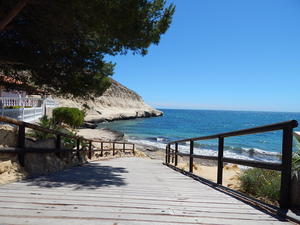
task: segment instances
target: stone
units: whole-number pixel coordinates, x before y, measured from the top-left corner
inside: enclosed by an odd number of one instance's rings
[[[6,125],[0,125],[0,142],[3,147],[16,147],[17,145],[17,131],[15,127],[8,125],[4,124]]]

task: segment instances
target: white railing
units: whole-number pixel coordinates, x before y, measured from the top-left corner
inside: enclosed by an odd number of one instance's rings
[[[45,108],[53,108],[58,107],[58,103],[56,102],[51,98],[41,99],[43,98],[26,98],[4,97],[0,97],[0,115],[9,117],[27,122],[30,122],[38,119],[42,117],[45,113]]]
[[[41,107],[44,99],[38,98],[25,98],[7,97],[0,97],[0,105],[2,105],[5,109],[5,107],[14,106],[37,107]]]
[[[34,107],[30,108],[24,108],[6,109],[2,109],[1,111],[1,115],[13,118],[27,122],[33,121],[38,119],[42,117],[44,114],[44,108],[42,107]]]

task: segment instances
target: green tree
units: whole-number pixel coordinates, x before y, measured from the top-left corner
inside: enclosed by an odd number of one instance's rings
[[[56,124],[60,125],[63,123],[68,125],[72,127],[73,128],[77,128],[83,124],[84,120],[84,112],[80,110],[77,108],[62,107],[58,107],[53,110],[53,122]]]
[[[114,63],[106,62],[104,57],[108,55],[126,54],[129,50],[135,54],[145,55],[150,44],[158,44],[161,36],[169,28],[175,8],[173,4],[168,5],[164,0],[55,0],[48,1],[31,0],[0,0],[0,71],[19,80],[29,82],[58,94],[89,97],[102,94],[110,84],[108,77],[113,74]]]

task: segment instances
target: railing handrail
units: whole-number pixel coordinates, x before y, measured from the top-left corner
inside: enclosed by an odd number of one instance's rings
[[[193,141],[204,140],[215,139],[221,137],[226,138],[224,137],[229,137],[246,135],[260,133],[277,130],[280,130],[286,127],[289,127],[294,128],[298,126],[298,122],[295,120],[292,120],[288,121],[262,126],[260,126],[252,128],[244,129],[228,132],[211,135],[207,136],[203,136],[191,138],[183,139],[174,141],[167,143],[170,144],[168,145],[182,142]]]
[[[8,99],[23,100],[46,100],[43,98],[29,97],[0,97],[0,100],[2,100],[6,99],[4,100]]]
[[[199,158],[204,159],[215,160],[218,162],[217,171],[217,184],[222,185],[223,173],[223,164],[224,162],[247,166],[274,170],[281,171],[280,199],[279,198],[280,207],[287,210],[290,206],[291,175],[292,153],[293,132],[293,128],[298,127],[298,122],[294,120],[287,121],[268,125],[245,129],[223,133],[213,135],[191,138],[174,141],[168,143],[166,147],[166,164],[169,165],[172,157],[172,163],[175,163],[176,168],[178,161],[178,156],[189,156],[189,172],[193,174],[193,162],[194,158]],[[281,163],[276,163],[264,162],[252,160],[244,160],[224,157],[224,138],[236,136],[246,135],[267,132],[274,131],[276,130],[282,130],[282,158]],[[207,140],[209,139],[218,139],[218,156],[210,156],[200,155],[194,154],[194,141]],[[183,142],[190,142],[190,150],[189,154],[184,153],[180,153],[178,149],[179,143]],[[175,144],[175,149],[170,147]]]
[[[58,102],[57,102],[51,98],[45,98],[27,97],[18,97],[14,96],[16,97],[0,97],[0,104],[2,101],[2,108],[4,108],[6,106],[30,106],[35,107],[38,105],[42,105],[50,107],[50,106],[55,107],[59,106]]]
[[[11,118],[10,117],[0,116],[0,122],[3,122],[13,124],[19,126],[23,126],[32,129],[47,133],[49,133],[65,137],[74,139],[78,139],[82,140],[87,141],[107,143],[123,144],[125,144],[123,143],[135,145],[133,143],[125,142],[109,141],[88,139],[81,136],[72,135],[66,134],[64,133],[53,129],[45,128],[35,124],[29,123]]]

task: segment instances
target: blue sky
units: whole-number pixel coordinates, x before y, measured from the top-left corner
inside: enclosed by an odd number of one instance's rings
[[[161,108],[214,109],[271,111],[293,111],[300,112],[300,0],[175,0],[168,2],[173,2],[176,6],[176,10],[171,28],[162,37],[159,45],[150,47],[148,55],[144,56],[129,54],[125,56],[117,56],[108,59],[117,63],[113,78],[135,91],[150,105]]]

